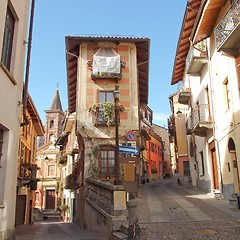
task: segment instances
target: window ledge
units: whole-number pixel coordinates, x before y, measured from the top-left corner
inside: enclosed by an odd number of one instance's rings
[[[13,84],[13,85],[17,85],[17,82],[9,71],[5,66],[4,64],[0,63],[0,66],[5,73],[9,78]]]
[[[103,79],[113,79],[120,80],[122,78],[122,74],[116,74],[102,75],[96,75],[92,74],[91,77],[92,80]]]

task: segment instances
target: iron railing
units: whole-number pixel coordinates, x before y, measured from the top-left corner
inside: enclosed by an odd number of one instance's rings
[[[210,113],[209,104],[199,104],[193,109],[192,116],[192,127],[194,127],[200,122],[212,122],[212,117]]]
[[[214,31],[215,38],[216,44],[216,48],[219,49],[223,43],[230,35],[238,24],[239,24],[240,20],[240,0],[236,0],[231,6],[227,12],[217,26]]]
[[[22,163],[21,162],[20,167],[19,177],[26,179],[36,179],[37,168],[37,164],[27,163]]]

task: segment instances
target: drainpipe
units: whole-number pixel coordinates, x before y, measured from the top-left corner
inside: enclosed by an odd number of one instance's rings
[[[27,59],[26,65],[25,80],[24,87],[23,104],[23,114],[24,122],[21,123],[20,126],[25,126],[29,124],[29,120],[26,114],[27,105],[28,93],[29,72],[30,66],[31,47],[32,41],[33,22],[34,14],[35,0],[32,0],[31,9],[30,23],[28,41]]]

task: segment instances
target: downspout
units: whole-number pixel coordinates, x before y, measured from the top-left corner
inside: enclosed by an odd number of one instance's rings
[[[23,117],[24,121],[20,124],[21,127],[29,124],[29,120],[26,114],[27,104],[28,96],[28,92],[29,74],[30,64],[31,48],[32,40],[33,22],[34,14],[35,0],[32,0],[31,9],[30,23],[28,41],[27,59],[26,65],[25,80],[24,86],[23,101]]]

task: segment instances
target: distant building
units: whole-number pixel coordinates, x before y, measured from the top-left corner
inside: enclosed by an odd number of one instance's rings
[[[37,172],[38,168],[36,162],[36,140],[37,136],[44,136],[44,128],[36,108],[30,96],[28,96],[27,107],[26,113],[29,123],[26,125],[21,127],[20,134],[21,132],[20,138],[18,156],[18,162],[17,185],[17,193],[16,200],[17,198],[16,207],[16,225],[27,224],[33,224],[33,204],[35,200],[35,191],[37,188]],[[22,121],[24,119],[22,115]]]
[[[44,144],[40,146],[37,150],[37,164],[39,169],[37,174],[37,178],[39,179],[36,193],[36,197],[34,205],[38,208],[42,210],[56,210],[60,203],[60,193],[59,188],[61,187],[60,180],[60,167],[57,161],[57,157],[59,153],[59,149],[55,145],[57,138],[61,135],[63,128],[63,124],[64,114],[61,103],[58,89],[57,88],[50,110],[46,110],[46,122],[45,127]]]
[[[168,129],[166,129],[166,128],[153,123],[152,127],[153,127],[154,132],[158,134],[161,137],[163,149],[162,150],[162,163],[163,167],[162,172],[162,176],[165,177],[172,174],[173,172],[173,162],[172,162],[170,149],[169,134]]]

